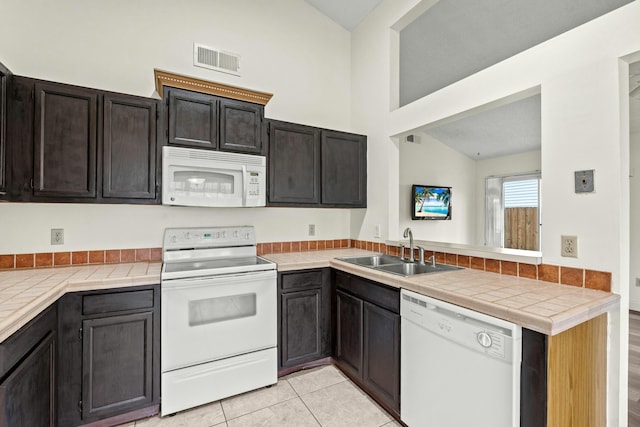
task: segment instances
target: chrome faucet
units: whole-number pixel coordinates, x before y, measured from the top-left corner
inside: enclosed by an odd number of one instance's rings
[[[415,262],[414,253],[413,237],[411,229],[408,227],[404,230],[403,237],[407,238],[408,236],[409,240],[409,245],[410,255],[408,261],[411,262]]]
[[[418,261],[419,264],[423,265],[425,264],[424,257],[424,247],[417,245],[417,249],[419,250]]]

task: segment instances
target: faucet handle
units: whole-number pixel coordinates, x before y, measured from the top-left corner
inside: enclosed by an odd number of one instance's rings
[[[402,244],[399,246],[401,247],[400,252],[400,256],[401,260],[403,260],[404,262],[405,258],[404,254],[405,252],[405,246],[406,245]]]
[[[417,245],[419,246],[416,246],[419,251],[419,256],[418,260],[419,264],[425,264],[424,257],[424,247]]]

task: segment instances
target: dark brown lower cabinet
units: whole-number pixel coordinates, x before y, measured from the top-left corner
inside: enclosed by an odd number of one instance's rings
[[[96,291],[67,294],[60,299],[59,329],[60,333],[58,397],[58,426],[75,426],[103,420],[105,425],[118,424],[156,412],[159,407],[159,383],[160,377],[159,354],[159,285],[123,289],[118,291]]]
[[[339,368],[389,412],[399,418],[400,410],[400,335],[399,290],[349,274],[337,271],[335,275],[335,306],[336,323],[335,360]]]
[[[331,273],[329,268],[311,270],[284,272],[278,274],[279,290],[279,304],[278,308],[279,318],[279,364],[278,369],[286,373],[294,367],[299,367],[331,355]]]
[[[336,359],[340,367],[344,370],[350,372],[353,376],[361,377],[362,373],[363,357],[363,301],[360,299],[339,290],[336,293]]]
[[[362,378],[368,389],[373,391],[378,398],[384,400],[390,407],[399,409],[400,369],[400,315],[367,302],[363,302],[363,361]]]
[[[5,341],[0,344],[0,427],[28,426],[33,427],[52,427],[56,425],[55,409],[56,359],[56,304],[54,304]]]

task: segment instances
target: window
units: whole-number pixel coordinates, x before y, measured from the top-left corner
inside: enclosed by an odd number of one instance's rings
[[[489,246],[538,251],[540,247],[540,218],[539,199],[540,173],[533,174],[498,177],[486,177],[486,186],[485,245]]]

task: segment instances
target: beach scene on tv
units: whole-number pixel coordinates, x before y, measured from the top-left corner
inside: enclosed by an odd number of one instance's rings
[[[415,218],[446,218],[449,214],[449,206],[451,193],[450,188],[442,187],[429,187],[415,186],[414,199],[415,204],[414,211]]]

